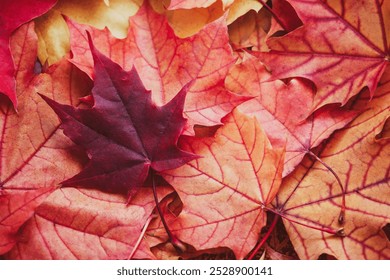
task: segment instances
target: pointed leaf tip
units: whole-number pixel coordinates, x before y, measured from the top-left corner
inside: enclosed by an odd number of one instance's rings
[[[88,40],[88,43],[91,50],[91,51],[95,49],[92,39],[92,37],[89,31],[87,29],[86,32]]]
[[[96,70],[96,63],[98,59],[99,58],[103,56],[105,57],[104,55],[97,50],[93,42],[93,40],[91,35],[89,31],[87,30],[86,32],[88,40],[88,44],[91,52],[94,64],[95,72]]]
[[[183,116],[183,110],[187,86],[169,103],[162,106],[155,105],[152,101],[150,91],[146,90],[141,81],[135,68],[128,72],[124,71],[120,66],[94,49],[90,34],[88,36],[92,52],[95,58],[95,80],[92,92],[95,102],[93,107],[89,109],[79,109],[66,105],[62,105],[45,96],[39,94],[52,108],[61,119],[65,135],[86,151],[90,160],[80,173],[61,183],[65,185],[81,185],[87,187],[102,188],[110,191],[121,192],[142,186],[151,168],[159,172],[164,170],[176,168],[195,158],[193,154],[180,150],[177,146],[177,141],[184,129],[186,122]]]

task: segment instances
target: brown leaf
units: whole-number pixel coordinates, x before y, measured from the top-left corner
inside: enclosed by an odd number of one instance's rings
[[[269,13],[265,9],[261,9],[260,12],[250,11],[246,14],[239,18],[228,26],[230,40],[232,44],[235,49],[250,48],[257,51],[269,51],[266,41],[268,38],[267,31],[269,30],[271,22],[271,17]]]
[[[244,15],[250,11],[258,12],[262,7],[263,5],[257,0],[234,0],[231,6],[229,6],[227,21],[228,25],[229,24],[233,22],[240,17]]]

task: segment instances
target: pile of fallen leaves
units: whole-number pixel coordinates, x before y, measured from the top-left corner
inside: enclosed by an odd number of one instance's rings
[[[0,139],[0,254],[3,259],[249,259],[257,258],[278,259],[389,259],[390,187],[389,183],[390,87],[390,1],[320,0],[212,0],[206,1],[184,0],[159,1],[151,0],[36,0],[2,0],[0,4]]]

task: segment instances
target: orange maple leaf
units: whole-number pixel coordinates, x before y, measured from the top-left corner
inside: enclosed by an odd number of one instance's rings
[[[372,101],[366,105],[369,99],[368,92],[355,104],[355,108],[365,108],[363,113],[347,126],[333,135],[320,153],[320,158],[336,172],[343,183],[346,203],[345,224],[340,226],[337,218],[339,214],[342,196],[339,186],[333,176],[318,162],[313,162],[307,159],[283,182],[280,192],[273,203],[276,210],[283,218],[287,231],[296,251],[301,259],[316,259],[321,254],[326,253],[340,259],[390,259],[390,243],[382,229],[390,220],[390,208],[389,167],[388,160],[390,153],[389,138],[383,138],[377,137],[389,116],[390,106],[390,71],[387,70],[384,75]],[[342,233],[346,237],[339,237],[329,233]]]
[[[172,230],[182,241],[192,244],[197,250],[219,247],[230,247],[239,259],[244,258],[255,245],[259,237],[260,232],[266,221],[266,217],[263,208],[270,203],[278,191],[281,180],[284,150],[273,150],[266,136],[254,118],[248,118],[236,109],[224,120],[224,126],[217,131],[215,137],[201,138],[185,138],[180,148],[197,154],[202,157],[184,165],[180,168],[164,172],[163,177],[175,188],[183,202],[184,207],[182,212],[172,225]]]
[[[389,48],[389,33],[390,19],[389,15],[390,1],[365,1],[363,6],[352,0],[344,1],[342,5],[337,1],[329,1],[311,0],[307,1],[297,0],[289,0],[303,22],[303,26],[298,28],[284,36],[277,38],[270,38],[268,42],[271,52],[257,54],[264,63],[270,67],[274,77],[280,79],[292,77],[302,77],[312,80],[318,88],[311,111],[330,103],[340,103],[344,105],[350,98],[358,93],[366,85],[372,94],[375,90],[376,86],[388,63],[390,53]]]

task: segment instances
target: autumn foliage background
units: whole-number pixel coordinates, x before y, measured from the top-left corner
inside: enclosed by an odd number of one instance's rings
[[[262,1],[220,0],[198,1],[111,0],[53,1],[1,0],[0,5],[0,230],[0,254],[3,259],[232,259],[256,258],[277,259],[390,259],[389,113],[390,83],[390,1],[384,0],[284,0]],[[156,207],[153,185],[166,223],[165,228]],[[117,118],[118,112],[128,112],[127,123]],[[132,142],[139,138],[135,150],[127,149],[127,142]],[[128,154],[114,153],[117,143]],[[140,167],[127,166],[135,158]],[[159,129],[167,133],[155,136]]]

